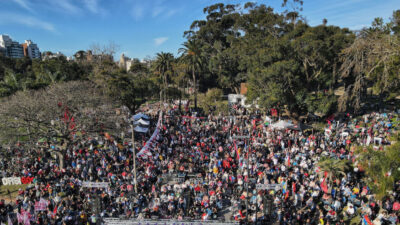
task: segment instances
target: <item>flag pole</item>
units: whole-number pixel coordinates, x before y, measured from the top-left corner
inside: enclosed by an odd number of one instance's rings
[[[131,125],[132,131],[132,142],[133,154],[133,158],[134,174],[134,184],[135,194],[137,194],[137,181],[136,164],[136,157],[135,144],[134,133],[134,129],[133,125]]]

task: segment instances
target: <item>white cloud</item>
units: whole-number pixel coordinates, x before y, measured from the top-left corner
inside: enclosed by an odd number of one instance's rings
[[[136,20],[141,20],[139,19],[143,18],[145,9],[143,5],[139,4],[135,4],[137,5],[134,5],[132,9],[131,14],[134,18]]]
[[[53,24],[49,23],[50,22],[43,21],[34,17],[23,15],[11,13],[4,12],[0,12],[0,24],[18,24],[34,28],[37,28],[49,31],[55,33],[56,33],[56,30]]]
[[[157,6],[153,8],[152,15],[154,17],[156,17],[164,11],[164,7],[161,7]]]
[[[93,13],[98,14],[102,14],[102,15],[106,14],[106,13],[105,9],[101,8],[99,4],[99,0],[83,0],[85,5],[87,9]]]
[[[168,37],[158,37],[160,38],[155,38],[154,41],[155,46],[159,46],[168,40]]]
[[[81,12],[81,9],[73,4],[70,0],[48,0],[48,2],[55,6],[58,10],[62,10],[62,11],[74,14]]]
[[[170,7],[166,5],[165,0],[144,1],[136,0],[130,0],[132,1],[128,1],[132,4],[131,16],[132,15],[135,20],[139,20],[145,17],[160,18],[166,19],[174,15],[180,11],[182,10],[182,7],[178,8],[178,10],[174,4],[174,7]]]
[[[175,9],[170,9],[166,14],[165,16],[168,18],[176,14],[179,10]]]
[[[99,12],[98,1],[96,0],[84,0],[84,3],[89,10],[94,13],[98,13]]]
[[[357,24],[359,25],[350,26],[349,29],[355,31],[360,30],[366,27],[370,27],[369,26],[368,24]]]
[[[32,8],[31,7],[27,1],[25,0],[13,0],[14,2],[23,8],[31,12],[33,12]]]

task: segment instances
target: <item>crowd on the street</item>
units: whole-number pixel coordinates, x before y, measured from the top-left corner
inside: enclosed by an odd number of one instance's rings
[[[282,224],[343,224],[356,216],[360,217],[360,223],[365,220],[374,224],[399,224],[400,192],[400,182],[396,182],[395,189],[382,200],[377,200],[371,190],[361,179],[363,172],[357,167],[329,180],[317,163],[324,157],[355,161],[354,146],[373,145],[377,151],[384,151],[384,146],[390,144],[389,138],[398,128],[393,125],[393,119],[398,120],[398,114],[394,111],[382,113],[375,112],[354,118],[348,114],[340,117],[330,117],[326,124],[325,132],[296,129],[273,129],[270,121],[265,124],[265,116],[256,111],[251,113],[237,106],[237,116],[209,115],[202,116],[170,108],[164,112],[159,134],[149,150],[150,154],[136,158],[137,186],[134,182],[132,142],[101,136],[75,144],[63,153],[63,169],[57,154],[52,154],[59,148],[52,143],[36,147],[20,146],[1,149],[0,169],[2,177],[34,177],[32,184],[25,189],[19,190],[17,198],[11,201],[0,200],[0,221],[15,224],[98,224],[102,217],[118,217],[138,219],[211,220],[228,220],[264,224],[275,222]],[[139,153],[154,128],[146,135],[137,135],[135,152]],[[109,184],[107,188],[89,188],[82,185],[82,181],[105,182]],[[256,184],[263,187],[278,184],[275,189],[267,190],[257,189]],[[154,116],[151,120],[153,127],[158,118]],[[37,207],[42,202],[46,208]]]

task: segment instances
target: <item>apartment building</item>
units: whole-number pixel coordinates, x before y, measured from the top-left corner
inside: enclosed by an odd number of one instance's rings
[[[25,43],[21,44],[17,42],[12,40],[8,35],[0,35],[0,53],[5,56],[7,57],[14,58],[21,58],[25,56],[29,57],[32,59],[41,57],[40,51],[37,45],[30,40],[26,40]]]

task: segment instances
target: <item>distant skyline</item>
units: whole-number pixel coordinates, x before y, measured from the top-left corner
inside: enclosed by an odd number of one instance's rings
[[[62,52],[69,57],[79,50],[87,50],[91,44],[96,43],[103,45],[111,41],[119,45],[119,50],[115,56],[117,61],[122,52],[128,57],[142,59],[146,57],[154,57],[156,53],[163,51],[172,53],[177,57],[177,52],[184,40],[182,32],[187,31],[194,20],[204,19],[203,8],[216,3],[233,4],[249,2],[240,0],[145,0],[11,0],[0,0],[0,34],[7,34],[14,40],[20,42],[30,39],[39,45],[40,51]],[[370,25],[375,17],[381,17],[387,22],[393,11],[400,8],[399,0],[304,0],[303,10],[301,13],[312,26],[320,24],[324,18],[328,19],[328,24],[357,30]],[[269,5],[279,12],[283,10],[281,6],[282,0],[254,1],[256,3]]]

